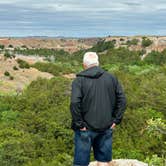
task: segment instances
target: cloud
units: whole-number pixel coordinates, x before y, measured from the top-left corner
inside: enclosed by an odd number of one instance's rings
[[[1,4],[15,4],[20,2],[20,0],[1,0],[0,3]]]
[[[158,8],[163,7],[161,8],[166,8],[166,2],[162,0],[153,0],[149,1],[145,0],[136,1],[136,0],[131,1],[127,0],[109,0],[111,1],[105,0],[83,0],[85,1],[77,0],[55,0],[57,1],[51,0],[44,1],[42,0],[16,0],[1,0],[0,3],[1,4],[11,4],[18,7],[22,8],[26,7],[26,8],[42,10],[47,11],[57,12],[58,11],[74,11],[78,12],[87,11],[134,11],[135,8],[139,9],[138,10],[134,12],[138,12],[143,10],[145,12],[151,11],[158,10]]]
[[[0,34],[26,35],[30,34],[39,35],[47,35],[75,36],[87,36],[85,35],[94,36],[102,36],[108,34],[112,35],[116,34],[123,35],[154,33],[154,32],[162,34],[166,32],[163,30],[166,25],[165,19],[166,11],[166,0],[138,0],[140,1],[132,0],[83,0],[85,1],[79,0],[46,0],[48,1],[40,0],[0,0]]]

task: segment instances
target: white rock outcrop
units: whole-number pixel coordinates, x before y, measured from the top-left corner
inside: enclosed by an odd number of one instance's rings
[[[115,159],[117,160],[113,160],[111,161],[109,166],[148,166],[148,164],[146,163],[141,162],[137,160],[131,159]],[[93,162],[92,162],[88,165],[91,166],[97,166],[97,162],[95,161]]]

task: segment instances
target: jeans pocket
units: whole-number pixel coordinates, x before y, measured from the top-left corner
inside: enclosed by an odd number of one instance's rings
[[[89,131],[88,130],[82,131],[84,130],[80,130],[80,135],[81,139],[85,140],[89,138]]]
[[[108,135],[112,134],[113,133],[113,129],[111,127],[107,129],[106,132]]]
[[[113,131],[113,128],[110,127],[109,130]]]

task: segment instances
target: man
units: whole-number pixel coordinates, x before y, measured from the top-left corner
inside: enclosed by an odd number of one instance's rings
[[[88,166],[90,161],[90,157],[91,147],[93,148],[94,157],[98,162],[98,166],[108,166],[108,164],[112,159],[112,135],[114,127],[121,122],[124,112],[126,108],[126,99],[124,93],[120,84],[117,78],[111,74],[99,67],[98,55],[94,52],[86,52],[83,58],[83,66],[84,70],[76,75],[76,77],[72,83],[72,90],[70,107],[70,111],[72,116],[72,120],[71,127],[74,131],[74,143],[75,145],[73,166]]]

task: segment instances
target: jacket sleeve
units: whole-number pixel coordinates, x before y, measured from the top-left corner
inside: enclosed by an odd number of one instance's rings
[[[70,110],[72,117],[72,123],[73,123],[75,127],[79,129],[84,127],[84,121],[82,117],[81,110],[82,95],[81,88],[80,80],[77,77],[72,83],[71,101],[70,104]]]
[[[124,92],[120,83],[116,77],[115,80],[115,94],[116,100],[115,109],[113,113],[114,120],[112,121],[116,124],[120,124],[122,120],[124,112],[125,112],[126,108],[126,98]]]

